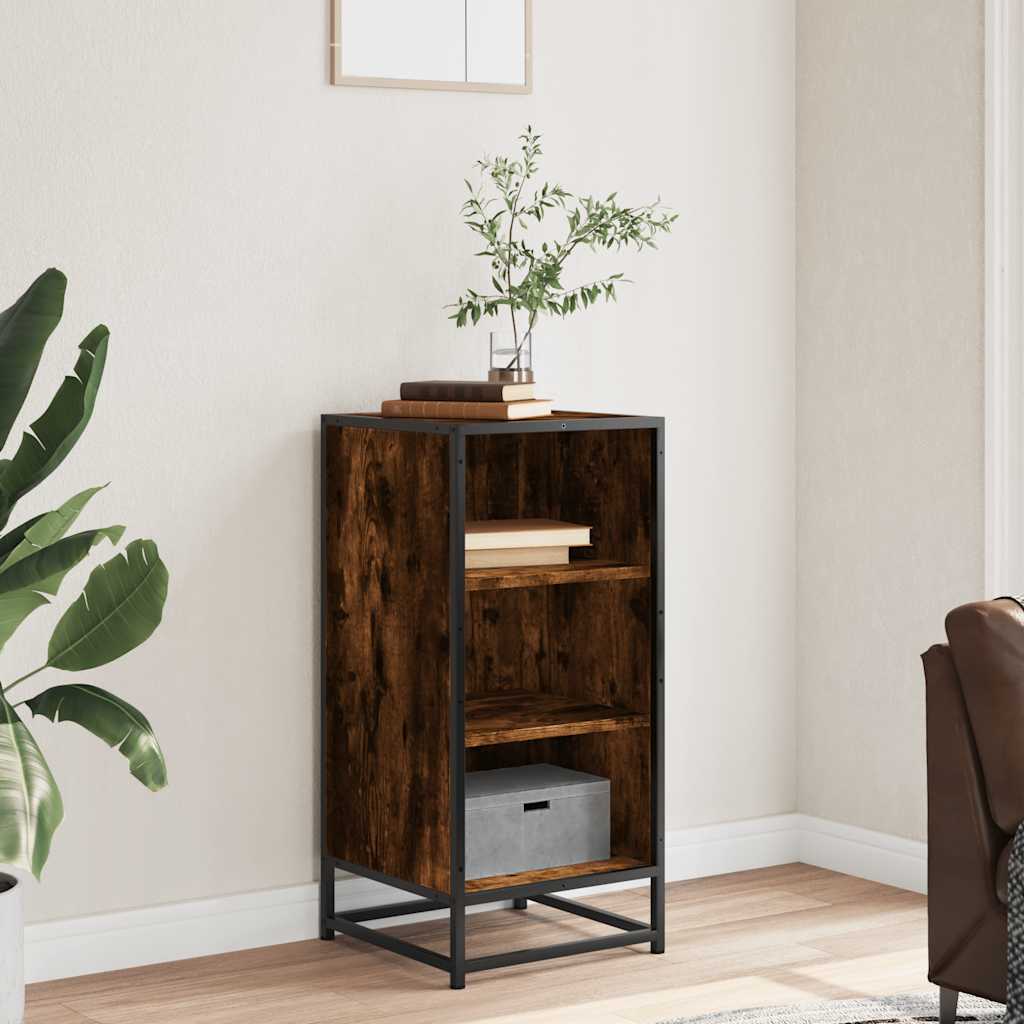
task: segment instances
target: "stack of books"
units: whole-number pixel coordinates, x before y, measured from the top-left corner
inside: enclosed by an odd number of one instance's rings
[[[548,519],[494,519],[465,522],[465,565],[466,569],[569,564],[569,547],[590,546],[590,526]]]
[[[534,383],[508,383],[481,381],[421,381],[401,383],[400,399],[382,401],[381,415],[385,417],[398,417],[460,419],[515,420],[551,416],[552,401],[535,398]]]

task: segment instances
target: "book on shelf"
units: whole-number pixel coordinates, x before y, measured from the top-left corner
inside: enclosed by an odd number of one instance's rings
[[[569,547],[557,545],[530,547],[514,547],[467,550],[465,554],[465,569],[499,568],[533,566],[569,565]]]
[[[487,420],[509,421],[550,416],[554,404],[549,400],[529,400],[510,402],[487,401],[483,402],[384,400],[381,406],[381,415],[386,418],[393,417]]]
[[[465,546],[467,552],[494,549],[583,546],[590,546],[590,526],[549,519],[525,518],[521,519],[496,519],[467,521],[465,525]]]
[[[405,382],[400,385],[400,399],[410,401],[501,402],[529,400],[535,398],[535,387],[533,383],[509,383],[482,381],[458,381],[441,380],[437,381],[425,381]]]

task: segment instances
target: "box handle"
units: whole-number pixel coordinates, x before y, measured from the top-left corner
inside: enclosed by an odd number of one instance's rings
[[[545,800],[543,801],[539,801],[527,803],[523,805],[524,812],[536,811],[549,809],[550,805],[550,800]]]

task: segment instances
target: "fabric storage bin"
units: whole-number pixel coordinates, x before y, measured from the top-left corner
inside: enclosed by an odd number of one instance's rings
[[[547,764],[466,773],[466,879],[470,879],[607,859],[610,855],[610,782],[606,778]]]

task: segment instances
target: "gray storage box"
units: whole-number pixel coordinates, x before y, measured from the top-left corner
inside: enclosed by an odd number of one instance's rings
[[[605,859],[610,857],[610,781],[604,778],[547,764],[466,773],[466,878],[471,879]]]

